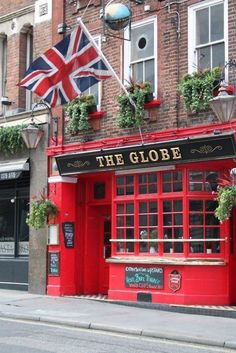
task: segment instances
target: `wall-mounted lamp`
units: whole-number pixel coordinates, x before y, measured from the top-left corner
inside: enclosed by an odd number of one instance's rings
[[[34,149],[37,147],[40,140],[44,133],[44,130],[40,128],[35,124],[33,116],[32,116],[30,124],[25,128],[24,127],[21,131],[21,135],[28,149]]]
[[[10,106],[13,102],[9,100],[10,99],[6,96],[2,96],[1,99],[1,104],[5,106]]]
[[[57,30],[58,34],[65,34],[67,31],[68,30],[72,29],[71,28],[71,26],[69,26],[65,23],[60,23],[59,25],[58,23]]]
[[[209,101],[210,106],[216,115],[219,120],[223,123],[225,122],[229,122],[233,117],[234,112],[236,107],[236,96],[234,95],[229,95],[227,91],[227,85],[224,80],[222,82],[221,80],[218,96],[214,98]]]

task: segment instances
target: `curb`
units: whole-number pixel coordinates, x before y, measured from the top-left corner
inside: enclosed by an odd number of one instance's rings
[[[114,332],[112,333],[126,334],[136,336],[166,340],[179,342],[184,343],[188,343],[200,345],[205,345],[213,347],[222,347],[232,349],[236,349],[236,341],[230,341],[216,340],[197,337],[193,336],[189,336],[176,334],[158,332],[149,330],[135,329],[116,326],[112,326],[96,323],[89,323],[72,320],[69,320],[52,317],[34,315],[30,315],[7,313],[1,312],[1,318],[19,320],[31,322],[35,322],[49,324],[53,324],[61,326],[92,330],[96,331]]]
[[[185,306],[181,306],[170,304],[159,304],[143,302],[120,301],[119,300],[115,301],[109,300],[102,300],[96,299],[97,301],[101,301],[119,305],[149,309],[159,310],[171,312],[182,313],[187,314],[204,315],[209,316],[229,318],[236,319],[236,310],[231,310],[229,309],[227,310],[209,307],[199,307]]]

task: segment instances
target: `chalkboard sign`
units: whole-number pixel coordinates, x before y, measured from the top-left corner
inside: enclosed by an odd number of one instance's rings
[[[49,252],[48,255],[48,274],[52,276],[59,276],[60,272],[59,271],[60,260],[60,256],[59,252]]]
[[[125,267],[125,286],[129,288],[135,288],[162,289],[163,287],[163,268],[157,267],[136,267],[129,266]]]
[[[64,238],[64,243],[66,248],[73,248],[74,246],[74,222],[66,222],[62,223]]]

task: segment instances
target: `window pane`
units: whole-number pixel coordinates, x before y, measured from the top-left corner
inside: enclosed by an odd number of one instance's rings
[[[190,214],[189,217],[189,223],[192,225],[198,225],[203,224],[203,218],[201,214]]]
[[[181,200],[177,200],[177,202],[175,199],[174,204],[174,210],[175,212],[180,211],[182,211],[182,201]]]
[[[218,67],[216,66],[223,67],[225,64],[225,57],[224,53],[225,51],[224,47],[224,43],[219,44],[215,45],[212,48],[212,58],[213,56],[212,63],[212,67]]]
[[[141,202],[139,205],[139,213],[147,213],[147,203],[145,202]]]
[[[209,9],[207,8],[205,9],[203,9],[196,12],[196,43],[197,45],[207,43],[209,42]]]
[[[171,202],[169,201],[164,201],[163,204],[163,212],[171,212],[172,208],[171,206]]]
[[[153,73],[155,72],[154,67],[154,60],[149,60],[145,62],[144,65],[145,70],[144,75],[144,79],[145,81],[149,81],[151,84],[153,92],[154,90],[154,77]]]
[[[221,4],[211,7],[211,41],[214,41],[219,40],[224,38],[224,8],[223,4]]]
[[[206,46],[208,47],[201,48],[197,50],[198,56],[198,68],[201,69],[207,68],[211,68],[211,57],[210,46]]]
[[[146,58],[146,57],[150,57],[154,55],[154,43],[153,39],[154,33],[154,24],[152,23],[148,23],[150,24],[143,25],[139,27],[133,28],[132,27],[131,34],[131,61],[134,61]]]
[[[136,63],[131,65],[132,69],[132,76],[134,80],[140,82],[144,82],[144,72],[143,67],[144,63],[142,62],[140,63]]]
[[[189,210],[192,211],[202,211],[203,209],[203,201],[199,200],[190,200],[189,203]]]

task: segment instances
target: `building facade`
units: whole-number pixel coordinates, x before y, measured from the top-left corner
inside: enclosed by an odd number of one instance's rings
[[[227,63],[235,58],[236,52],[234,15],[236,10],[233,0],[187,1],[147,1],[141,5],[134,1],[126,2],[132,12],[131,29],[127,28],[119,32],[109,30],[101,19],[101,9],[106,11],[106,5],[100,1],[73,1],[65,3],[65,23],[75,29],[79,16],[101,48],[105,56],[123,83],[150,81],[154,95],[151,102],[145,103],[144,118],[140,128],[120,127],[117,118],[119,106],[115,97],[122,91],[116,78],[105,80],[97,86],[97,96],[98,112],[90,115],[91,130],[71,134],[67,128],[70,119],[66,116],[64,142],[48,149],[50,165],[49,189],[60,210],[59,217],[49,233],[47,294],[52,295],[105,293],[111,299],[165,303],[230,305],[236,302],[235,272],[236,268],[235,221],[235,208],[229,220],[220,223],[215,216],[217,184],[231,170],[232,179],[235,166],[235,120],[220,122],[209,107],[203,111],[188,112],[179,89],[179,85],[184,75],[209,68],[220,67],[227,82],[234,86],[236,74],[235,68]],[[94,120],[99,124],[94,127]]]
[[[15,231],[14,254],[1,254],[1,261],[7,265],[24,261],[28,284],[23,287],[31,292],[53,295],[105,294],[111,299],[165,303],[231,305],[236,303],[235,273],[236,269],[235,207],[229,219],[221,223],[215,216],[217,188],[221,179],[231,177],[234,183],[235,153],[235,111],[231,120],[220,122],[209,106],[204,109],[187,109],[180,87],[184,75],[218,67],[232,91],[236,81],[235,60],[236,55],[235,20],[236,10],[234,0],[143,1],[125,1],[121,3],[131,8],[131,24],[121,31],[110,30],[104,23],[108,1],[81,1],[38,0],[18,3],[18,10],[14,7],[17,2],[11,2],[12,10],[1,11],[0,26],[2,53],[1,96],[7,96],[15,105],[2,107],[3,124],[8,124],[20,117],[24,120],[37,98],[16,85],[30,62],[60,40],[78,25],[78,17],[82,20],[117,75],[89,88],[87,92],[95,95],[98,111],[89,115],[90,128],[85,131],[74,131],[71,127],[71,119],[61,107],[51,111],[38,109],[35,117],[44,123],[45,135],[37,149],[6,160],[13,166],[6,172],[20,172],[26,179],[14,178],[14,193],[5,197],[5,183],[1,189],[4,201],[8,198],[12,207],[17,204],[14,194],[21,194],[21,212],[27,211],[27,199],[47,188],[47,194],[59,209],[57,218],[41,231],[29,230],[29,254],[21,254],[21,237],[22,230]],[[122,117],[116,97],[123,91],[119,83],[132,85],[146,81],[150,82],[153,98],[145,103],[142,123],[137,127],[128,124],[137,118],[135,109],[125,109],[129,114]],[[16,169],[16,159],[30,165],[30,171]],[[18,59],[8,54],[10,47],[18,50]],[[7,235],[3,240],[3,249],[9,240]],[[1,279],[3,287],[11,280]],[[218,95],[219,81],[214,86]],[[25,191],[18,188],[25,187],[24,181],[28,183]],[[33,33],[33,53],[30,54]],[[17,222],[25,219],[16,215]],[[17,273],[13,282],[20,281]]]

